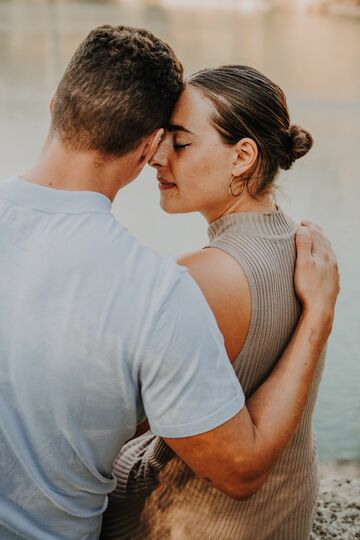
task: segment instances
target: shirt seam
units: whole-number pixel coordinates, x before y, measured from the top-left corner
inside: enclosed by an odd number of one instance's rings
[[[177,424],[162,424],[151,422],[151,427],[152,431],[160,436],[172,438],[187,436],[203,433],[214,429],[234,416],[245,406],[245,397],[243,393],[237,395],[221,407],[220,409],[193,422]],[[201,433],[197,431],[198,426],[202,427],[205,423],[205,427]],[[188,434],[183,434],[185,429]],[[170,433],[177,433],[176,435],[168,434]],[[215,424],[212,423],[214,419]],[[188,432],[190,428],[191,433]]]
[[[6,197],[2,195],[1,200],[5,201],[19,207],[24,208],[30,209],[37,212],[50,215],[56,214],[69,215],[75,215],[91,213],[96,213],[103,214],[107,215],[112,213],[110,211],[100,210],[85,210],[69,212],[63,211],[58,211],[54,210],[54,211],[40,209],[31,205],[25,205]]]

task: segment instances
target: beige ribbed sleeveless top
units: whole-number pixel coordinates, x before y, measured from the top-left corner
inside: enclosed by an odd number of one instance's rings
[[[299,427],[267,480],[257,493],[247,501],[236,501],[214,489],[204,480],[195,476],[189,468],[177,457],[166,464],[160,474],[158,486],[147,500],[140,516],[132,526],[123,524],[127,531],[123,537],[120,533],[118,538],[160,540],[304,540],[309,538],[318,489],[318,482],[316,450],[311,429],[311,419],[317,393],[324,358],[321,359]],[[294,239],[296,224],[279,209],[272,214],[240,213],[223,216],[209,226],[210,247],[218,248],[229,254],[240,264],[247,278],[251,294],[251,319],[248,334],[242,350],[233,364],[236,373],[247,397],[251,395],[269,375],[290,339],[299,320],[301,308],[294,292],[293,279],[296,253]]]

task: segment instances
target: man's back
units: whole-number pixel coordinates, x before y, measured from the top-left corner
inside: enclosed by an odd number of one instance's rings
[[[115,486],[111,473],[113,459],[125,441],[132,436],[137,422],[143,418],[144,412],[138,387],[141,383],[145,407],[156,432],[165,436],[181,436],[199,429],[192,415],[186,411],[186,388],[193,376],[192,363],[181,367],[183,380],[178,389],[173,379],[178,365],[173,320],[167,333],[165,313],[173,291],[189,278],[174,262],[140,246],[110,214],[110,200],[95,192],[69,192],[40,187],[15,177],[0,184],[0,388],[1,392],[0,421],[1,474],[0,495],[0,537],[4,540],[17,534],[21,537],[40,539],[96,538],[101,524],[100,517],[106,506],[106,496]],[[226,392],[216,403],[197,413],[199,422],[213,410],[213,423],[220,423],[219,410],[224,404],[226,420],[241,407],[238,388],[234,385],[233,396]],[[174,366],[165,366],[164,360],[174,348]],[[156,378],[165,380],[163,386],[156,384]],[[174,405],[175,401],[183,410],[182,414]],[[164,329],[160,337],[157,333],[158,328]],[[180,316],[180,327],[185,324]]]

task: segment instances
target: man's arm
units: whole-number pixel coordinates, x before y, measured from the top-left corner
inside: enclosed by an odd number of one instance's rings
[[[336,260],[330,245],[317,226],[307,223],[312,235],[304,227],[298,232],[296,240],[298,254],[296,266],[295,283],[296,291],[303,304],[304,310],[301,320],[292,339],[271,375],[247,402],[245,407],[234,417],[217,428],[197,436],[178,438],[164,438],[168,445],[199,475],[209,479],[215,487],[235,498],[246,499],[258,490],[269,474],[296,429],[304,409],[316,366],[331,330],[336,298],[339,291],[339,282]]]

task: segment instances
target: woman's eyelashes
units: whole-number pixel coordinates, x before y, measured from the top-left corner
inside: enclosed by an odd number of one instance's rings
[[[184,149],[185,148],[189,146],[190,146],[191,143],[183,144],[178,144],[174,142],[173,144],[173,148],[176,150]]]

